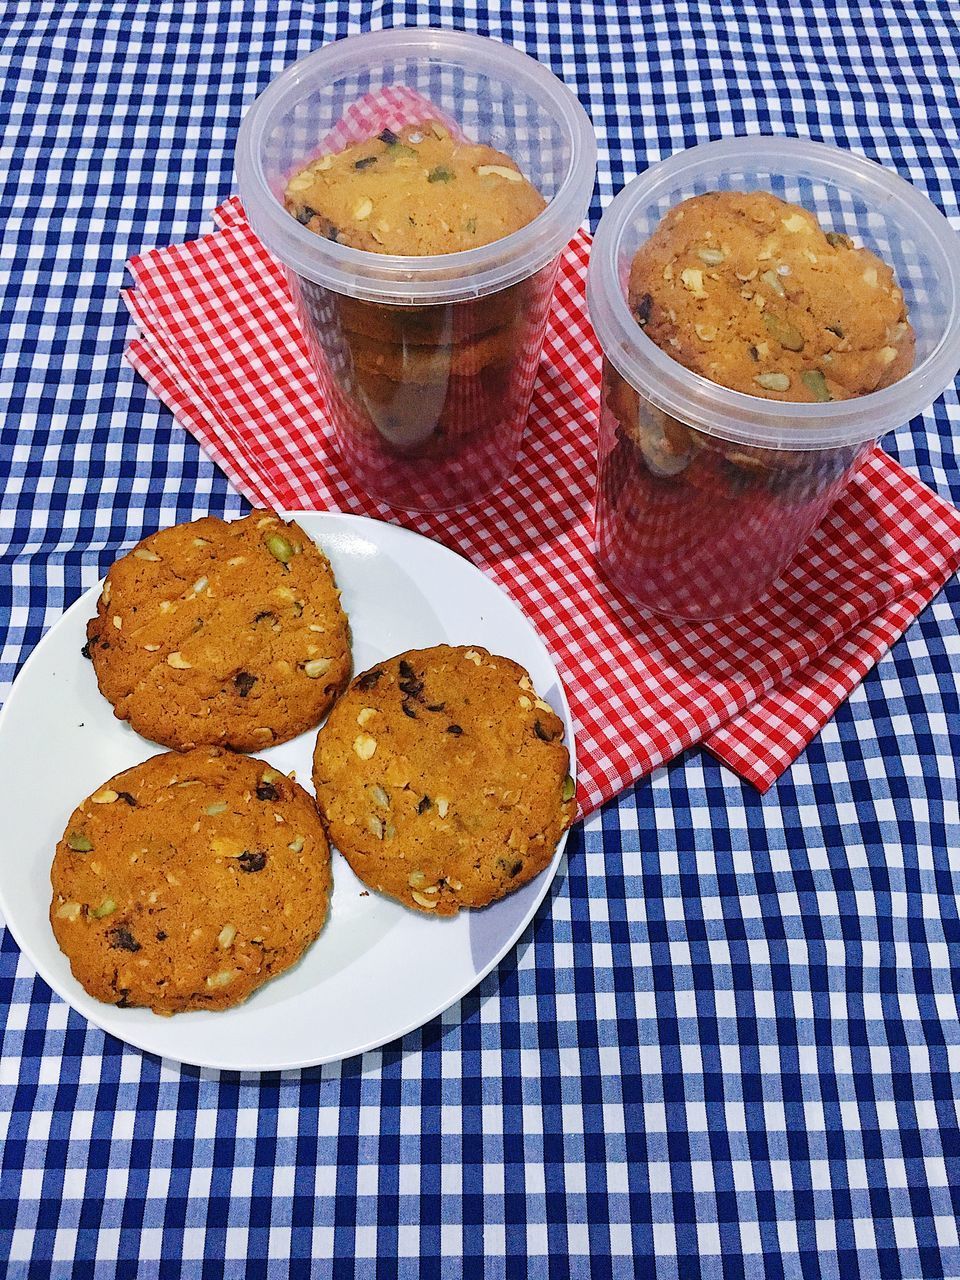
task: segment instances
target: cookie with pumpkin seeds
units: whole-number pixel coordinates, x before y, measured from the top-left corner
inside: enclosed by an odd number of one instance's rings
[[[115,714],[148,739],[183,751],[204,743],[246,750],[267,748],[318,724],[349,679],[351,664],[349,630],[330,563],[299,526],[260,509],[232,524],[213,516],[172,527],[147,538],[110,568],[94,618],[88,623],[86,652],[92,660],[102,694],[114,705]]]
[[[867,247],[858,245],[840,228],[823,228],[811,211],[765,192],[715,191],[688,198],[669,211],[632,259],[628,302],[637,321],[648,337],[681,364],[718,384],[755,396],[794,402],[826,402],[864,395],[894,383],[911,371],[915,353],[915,335],[908,318],[905,298],[891,268]]]
[[[329,848],[314,801],[300,786],[261,761],[207,746],[187,753],[164,752],[115,776],[79,805],[71,816],[52,863],[51,926],[77,980],[94,998],[123,1007],[144,1006],[164,1015],[192,1009],[223,1009],[244,1001],[257,987],[293,965],[319,934],[327,916],[331,884]]]
[[[285,207],[310,231],[342,244],[374,253],[419,256],[464,251],[494,242],[524,227],[544,210],[547,202],[509,156],[491,147],[454,137],[440,121],[425,121],[394,132],[390,130],[314,160],[290,178],[285,193]]]
[[[523,666],[480,647],[440,646],[391,657],[356,678],[336,705],[318,737],[313,769],[317,798],[329,837],[365,884],[433,917],[452,915],[464,907],[482,907],[527,883],[548,866],[560,837],[575,815],[574,788],[561,718],[537,694]]]

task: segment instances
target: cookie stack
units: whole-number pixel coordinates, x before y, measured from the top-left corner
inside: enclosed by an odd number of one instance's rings
[[[466,437],[484,433],[498,422],[509,419],[524,390],[528,373],[521,354],[539,344],[538,326],[552,287],[552,272],[548,282],[532,278],[485,297],[448,304],[394,306],[350,297],[302,280],[299,287],[330,380],[326,390],[341,423],[352,423],[355,450],[370,431],[397,454],[441,458],[458,449]],[[531,222],[547,204],[509,156],[490,147],[458,140],[439,120],[425,120],[397,132],[387,129],[338,153],[324,155],[292,176],[286,190],[286,207],[308,230],[351,247],[373,253],[422,257],[470,250],[503,238]]]
[[[365,884],[430,917],[486,905],[530,880],[546,867],[575,809],[562,721],[536,693],[524,669],[479,647],[441,647],[401,654],[350,680],[350,631],[329,561],[299,527],[257,510],[232,524],[211,517],[167,530],[147,539],[114,565],[107,576],[84,650],[116,715],[152,740],[173,748],[108,780],[73,811],[52,865],[51,925],[76,977],[91,995],[121,1007],[145,1006],[160,1014],[229,1008],[295,963],[323,930],[332,891],[330,837]],[[269,747],[314,727],[328,716],[317,740],[313,769],[317,798],[265,762],[239,753]]]

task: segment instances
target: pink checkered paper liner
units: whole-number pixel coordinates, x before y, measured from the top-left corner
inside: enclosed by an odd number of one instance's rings
[[[536,625],[560,667],[574,715],[580,765],[579,801],[585,813],[689,746],[700,743],[761,789],[767,788],[804,748],[851,690],[960,565],[960,513],[879,450],[872,452],[817,534],[762,602],[738,620],[682,625],[644,615],[597,577],[592,550],[599,352],[585,308],[584,287],[590,237],[579,232],[563,255],[552,317],[522,453],[514,479],[482,503],[462,511],[429,515],[398,512],[368,497],[340,466],[283,271],[254,236],[235,197],[215,211],[216,232],[193,242],[139,255],[128,264],[137,287],[123,294],[140,331],[126,356],[246,498],[282,509],[334,509],[390,520],[443,542],[473,560],[511,595]],[[323,145],[326,151],[424,116],[423,100],[405,90],[391,90],[357,104]]]

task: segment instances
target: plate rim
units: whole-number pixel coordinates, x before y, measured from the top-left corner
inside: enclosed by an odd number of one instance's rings
[[[569,835],[578,818],[563,832],[547,867],[541,874],[542,882],[529,908],[504,943],[482,969],[470,977],[465,985],[430,1013],[382,1039],[376,1039],[346,1054],[338,1053],[265,1066],[249,1062],[228,1066],[196,1056],[174,1055],[140,1043],[136,1036],[122,1035],[97,1017],[98,1001],[92,1013],[77,1006],[74,993],[69,993],[59,979],[48,972],[46,963],[35,954],[13,922],[0,875],[0,914],[15,943],[45,984],[77,1014],[104,1033],[137,1050],[165,1062],[222,1073],[257,1074],[307,1070],[339,1062],[345,1062],[397,1042],[442,1015],[482,983],[516,945],[537,914],[551,888],[563,862]],[[563,682],[555,661],[542,637],[513,598],[494,580],[470,560],[443,543],[392,522],[349,513],[309,509],[287,510],[277,513],[289,520],[310,517],[361,529],[388,527],[392,535],[427,543],[438,552],[453,559],[494,588],[539,645],[554,672],[570,761],[569,772],[577,783],[576,741],[573,720]],[[101,589],[105,575],[78,596],[47,629],[18,670],[0,712],[0,740],[4,733],[8,712],[19,684],[56,629]],[[153,744],[162,752],[162,744]]]

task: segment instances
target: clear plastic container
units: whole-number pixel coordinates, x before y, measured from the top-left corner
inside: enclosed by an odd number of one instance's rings
[[[802,140],[754,136],[706,144],[678,154],[633,180],[606,209],[594,239],[588,279],[588,307],[603,353],[596,529],[597,560],[608,579],[632,600],[659,614],[697,620],[737,614],[756,601],[789,563],[824,516],[864,454],[884,434],[927,408],[952,380],[960,362],[960,240],[931,201],[895,173],[851,152]],[[914,370],[893,385],[857,398],[816,404],[775,401],[724,388],[685,368],[646,336],[628,309],[627,282],[633,255],[669,210],[686,198],[714,190],[765,190],[814,212],[824,229],[845,232],[890,264],[904,293],[917,341]]]
[[[473,503],[505,481],[515,466],[537,371],[560,254],[586,215],[595,177],[596,141],[589,119],[577,99],[545,66],[496,41],[451,30],[400,28],[356,36],[325,46],[287,69],[252,105],[240,128],[236,160],[242,201],[254,230],[287,270],[343,460],[368,492],[397,507],[429,511]],[[498,241],[462,252],[418,257],[369,253],[324,238],[300,225],[282,205],[288,178],[325,150],[343,149],[324,141],[347,120],[389,102],[391,87],[414,91],[443,119],[453,122],[470,141],[483,142],[509,155],[548,203],[531,223]]]

